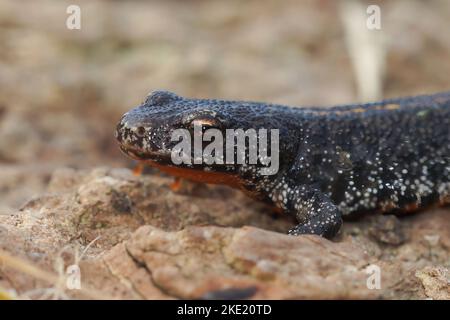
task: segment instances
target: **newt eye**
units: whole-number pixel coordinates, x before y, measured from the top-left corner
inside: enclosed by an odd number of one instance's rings
[[[138,127],[136,131],[136,135],[140,137],[141,137],[145,136],[146,132],[146,129],[145,128],[141,126],[142,127]]]
[[[206,129],[213,128],[221,129],[222,127],[222,123],[218,120],[216,118],[210,117],[204,117],[200,118],[197,118],[191,121],[189,126],[192,128],[196,125]]]

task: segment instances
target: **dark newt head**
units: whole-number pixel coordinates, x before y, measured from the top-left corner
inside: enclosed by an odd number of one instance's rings
[[[163,91],[155,91],[147,96],[146,100],[139,106],[124,114],[116,127],[115,136],[119,143],[120,149],[129,156],[137,160],[149,160],[161,162],[165,162],[170,161],[170,153],[172,145],[170,141],[171,132],[180,120],[176,111],[176,102],[183,99],[174,93]]]
[[[229,131],[239,129],[245,132],[249,129],[259,132],[259,128],[269,130],[266,153],[270,156],[271,136],[270,129],[280,129],[280,141],[283,134],[287,134],[286,118],[277,114],[279,108],[251,102],[183,98],[173,93],[162,91],[157,91],[150,94],[143,104],[131,110],[125,114],[117,125],[116,136],[122,151],[131,157],[138,160],[146,160],[160,167],[164,166],[200,170],[206,172],[237,173],[244,167],[247,172],[258,166],[268,166],[260,163],[253,166],[243,165],[237,159],[237,148],[234,153],[234,159],[230,162],[226,154],[227,142],[226,138]],[[209,163],[205,160],[205,154],[210,154],[216,159],[220,158],[218,148],[211,150],[212,142],[217,142],[216,135],[222,136],[223,141],[222,155],[223,163],[216,161]],[[250,156],[249,149],[253,141],[246,135],[243,152],[246,156]],[[207,131],[214,136],[208,140],[205,135]],[[173,154],[178,154],[178,161],[174,161]],[[186,144],[179,144],[188,141],[190,148],[185,148]],[[188,135],[179,136],[180,131]],[[198,151],[200,145],[200,160]],[[180,154],[180,145],[182,150]]]
[[[216,113],[206,108],[202,108],[193,100],[183,98],[171,92],[165,91],[155,91],[147,96],[144,102],[139,106],[131,110],[123,115],[116,128],[116,138],[120,145],[121,150],[133,158],[139,160],[151,160],[164,164],[171,161],[171,153],[174,146],[178,144],[178,141],[172,141],[172,135],[175,130],[180,129],[191,131],[194,123],[201,124],[205,127],[219,127],[221,123]]]

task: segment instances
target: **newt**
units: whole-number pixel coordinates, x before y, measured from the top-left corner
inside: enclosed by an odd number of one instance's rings
[[[225,184],[242,190],[252,197],[270,204],[282,211],[297,218],[298,224],[287,233],[293,235],[314,234],[329,238],[335,236],[342,224],[342,219],[369,212],[401,214],[415,211],[434,204],[446,205],[450,203],[450,92],[392,99],[363,104],[342,105],[330,107],[292,107],[268,103],[211,99],[194,99],[182,97],[168,91],[155,91],[147,96],[142,104],[126,113],[117,124],[115,135],[121,149],[126,155],[146,163],[174,176],[207,183]],[[183,128],[191,131],[193,123],[200,123],[203,129],[214,128],[223,132],[227,129],[257,129],[262,128],[279,130],[279,168],[277,174],[263,176],[257,168],[262,164],[174,164],[169,154],[176,143],[170,138],[173,130]]]

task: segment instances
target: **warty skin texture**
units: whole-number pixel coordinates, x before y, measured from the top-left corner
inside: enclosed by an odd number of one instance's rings
[[[117,125],[116,136],[122,151],[135,159],[145,161],[171,174],[198,181],[228,184],[242,190],[252,197],[269,203],[298,219],[299,224],[288,232],[293,235],[315,234],[331,238],[338,232],[342,222],[342,217],[367,212],[410,213],[434,203],[450,204],[450,92],[429,95],[386,100],[380,102],[323,108],[314,107],[298,108],[265,103],[208,99],[188,99],[166,91],[156,91],[149,95],[143,104],[125,114]],[[279,129],[279,144],[280,164],[278,174],[268,176],[259,174],[260,165],[180,165],[175,170],[170,158],[171,148],[177,143],[170,140],[172,131],[181,128],[192,130],[193,120],[204,124],[204,129],[215,128],[223,132],[227,129]]]

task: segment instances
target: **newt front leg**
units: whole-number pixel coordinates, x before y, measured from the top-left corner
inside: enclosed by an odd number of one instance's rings
[[[280,208],[287,213],[295,216],[299,224],[289,231],[289,235],[314,234],[328,238],[332,238],[339,230],[342,224],[342,214],[336,205],[332,203],[331,199],[321,191],[309,186],[292,186],[292,182],[284,182],[279,184],[271,194],[272,200],[276,206]]]

